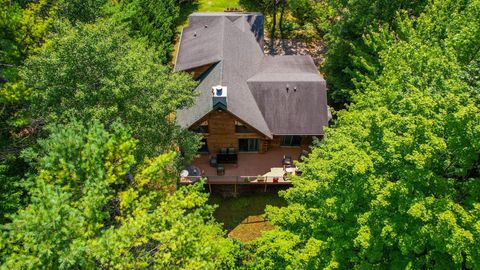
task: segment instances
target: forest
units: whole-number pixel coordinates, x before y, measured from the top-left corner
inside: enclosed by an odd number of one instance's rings
[[[249,0],[227,1],[181,0],[0,0],[0,269],[392,269],[480,269],[480,0]],[[188,73],[172,73],[172,63],[180,29],[193,11],[210,11],[204,2],[266,14],[265,31],[270,40],[299,38],[323,42],[326,51],[320,69],[329,86],[328,97],[334,117],[324,139],[315,141],[310,154],[299,165],[304,174],[293,179],[293,187],[280,192],[287,204],[281,207],[267,206],[265,216],[274,227],[253,241],[246,243],[227,237],[219,221],[214,218],[215,206],[207,203],[209,196],[201,183],[179,187],[177,181],[179,170],[192,161],[200,145],[199,136],[176,125],[173,119],[176,111],[194,104],[196,82]]]

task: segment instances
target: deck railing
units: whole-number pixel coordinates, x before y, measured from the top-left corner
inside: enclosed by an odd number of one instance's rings
[[[199,181],[203,178],[206,184],[224,184],[247,185],[258,185],[267,184],[265,185],[287,184],[285,185],[291,184],[291,180],[287,177],[279,176],[228,176],[222,175],[224,176],[211,175],[213,176],[193,176],[185,177],[181,178],[180,183],[183,184],[189,184],[194,183]]]

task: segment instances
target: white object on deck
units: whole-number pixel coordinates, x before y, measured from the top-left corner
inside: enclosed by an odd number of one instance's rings
[[[284,171],[282,167],[273,167],[275,168],[271,168],[271,171],[265,174],[264,175],[264,176],[277,177],[283,177],[284,173]]]
[[[189,173],[188,170],[182,170],[180,174],[181,177],[183,178],[188,177]]]
[[[288,173],[294,173],[296,170],[296,168],[294,167],[288,167],[284,170]]]

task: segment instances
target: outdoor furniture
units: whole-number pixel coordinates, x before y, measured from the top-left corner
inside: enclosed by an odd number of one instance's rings
[[[293,161],[291,157],[290,156],[286,156],[284,155],[283,157],[282,164],[284,167],[291,166],[293,165]]]
[[[211,156],[209,162],[210,166],[213,167],[217,167],[218,163],[217,161],[217,157],[213,156]]]
[[[225,169],[223,165],[219,164],[218,166],[217,164],[217,175],[220,176],[224,175],[225,173]]]
[[[197,167],[192,165],[190,166],[186,169],[188,172],[188,176],[201,176],[201,170]]]
[[[237,164],[238,158],[238,156],[234,148],[229,148],[227,151],[227,148],[221,148],[219,153],[216,158],[217,160],[217,164]]]
[[[294,167],[287,167],[285,170],[285,172],[292,174],[295,174],[296,168]]]

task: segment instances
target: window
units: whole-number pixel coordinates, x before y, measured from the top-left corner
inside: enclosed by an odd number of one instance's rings
[[[191,129],[193,132],[200,133],[209,133],[209,130],[208,121],[205,121],[203,122],[199,125],[198,126]]]
[[[242,152],[258,152],[259,148],[259,146],[258,139],[239,139],[239,151]]]
[[[239,121],[235,121],[235,127],[236,133],[254,133],[254,131],[253,131],[245,125]]]
[[[207,153],[209,152],[208,149],[207,139],[205,138],[204,137],[201,141],[201,145],[199,149],[198,150],[199,153]]]
[[[300,136],[284,136],[282,137],[281,146],[300,146],[302,139],[302,137]]]

